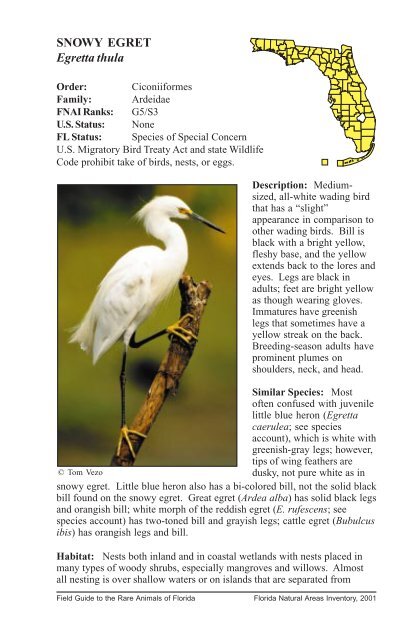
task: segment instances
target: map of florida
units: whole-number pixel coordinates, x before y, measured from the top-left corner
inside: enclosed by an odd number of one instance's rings
[[[296,45],[293,40],[287,40],[256,38],[250,38],[253,45],[253,51],[266,51],[274,53],[283,58],[287,65],[293,65],[308,59],[314,62],[323,75],[329,77],[330,85],[328,99],[332,112],[344,130],[345,136],[354,142],[356,152],[365,155],[337,161],[337,166],[343,167],[362,161],[371,155],[374,149],[375,129],[376,122],[374,113],[366,94],[366,86],[362,80],[356,68],[351,47],[343,44],[340,49]],[[322,159],[322,165],[328,165],[328,159]]]

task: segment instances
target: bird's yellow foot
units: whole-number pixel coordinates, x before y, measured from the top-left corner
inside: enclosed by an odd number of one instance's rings
[[[126,425],[125,425],[121,427],[120,434],[118,442],[117,451],[117,455],[119,458],[121,449],[122,443],[124,439],[127,444],[133,459],[135,459],[136,455],[131,441],[129,435],[129,433],[133,433],[133,431],[129,430]]]
[[[166,328],[167,333],[172,334],[170,335],[175,335],[181,339],[188,344],[193,340],[197,341],[199,339],[194,335],[192,331],[181,326],[181,322],[186,319],[194,319],[193,315],[188,313],[182,316],[177,322],[170,326]]]

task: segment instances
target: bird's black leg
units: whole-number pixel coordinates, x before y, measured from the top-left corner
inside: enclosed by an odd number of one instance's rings
[[[125,397],[126,375],[126,369],[127,347],[125,347],[122,360],[122,364],[120,376],[121,398],[121,427],[117,450],[117,456],[120,456],[123,440],[127,443],[132,458],[135,459],[135,453],[133,445],[129,436],[131,432],[126,425],[126,406]],[[145,439],[146,435],[138,433]]]
[[[121,428],[126,425],[126,420],[125,397],[126,375],[126,364],[127,350],[125,347],[123,355],[121,371],[120,376],[121,398]]]
[[[137,342],[135,340],[135,333],[134,333],[129,342],[129,346],[132,348],[138,348],[151,341],[168,333],[168,329],[164,329],[154,334],[153,334],[147,338]]]
[[[197,341],[198,338],[190,331],[182,326],[181,327],[181,322],[191,318],[192,320],[193,315],[188,313],[181,317],[175,324],[171,325],[164,329],[140,341],[136,342],[135,339],[135,333],[131,337],[128,345],[132,348],[138,348],[151,341],[166,334],[175,335],[188,344],[192,341]]]

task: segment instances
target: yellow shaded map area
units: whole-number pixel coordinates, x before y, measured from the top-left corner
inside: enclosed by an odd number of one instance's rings
[[[360,162],[370,156],[374,150],[375,130],[376,122],[374,113],[366,94],[366,86],[357,71],[353,56],[352,47],[343,44],[340,49],[306,46],[297,46],[293,40],[287,40],[256,38],[251,38],[254,52],[259,51],[269,51],[282,57],[288,65],[293,65],[308,59],[314,62],[321,72],[329,78],[330,84],[328,99],[332,112],[344,130],[345,136],[354,142],[356,152],[364,155],[341,160],[337,160],[337,166],[343,167]],[[329,163],[326,159],[322,159],[321,163],[324,167]]]

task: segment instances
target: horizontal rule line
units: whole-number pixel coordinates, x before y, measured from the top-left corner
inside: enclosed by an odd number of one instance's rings
[[[76,594],[80,593],[87,594],[145,594],[172,593],[195,594],[223,594],[227,593],[232,594],[294,594],[376,594],[378,591],[370,590],[348,591],[261,591],[248,591],[244,590],[240,591],[231,591],[227,590],[223,591],[212,590],[208,591],[179,591],[175,590],[149,591],[148,590],[144,591],[98,591],[93,590],[89,591],[56,591],[56,594]]]

